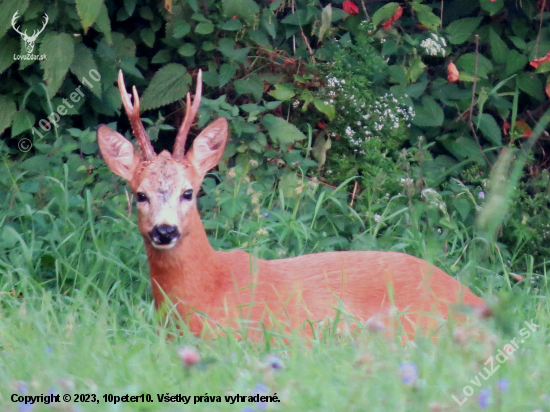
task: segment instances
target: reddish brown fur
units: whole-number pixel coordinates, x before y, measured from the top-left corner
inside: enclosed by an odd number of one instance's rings
[[[181,193],[191,189],[197,194],[205,173],[217,163],[223,154],[228,133],[226,119],[220,118],[207,127],[195,140],[189,152],[180,158],[165,151],[150,161],[144,161],[124,137],[103,125],[98,128],[98,140],[102,154],[110,168],[119,175],[127,179],[133,192],[147,194],[148,202],[138,202],[138,225],[144,239],[156,308],[160,307],[167,297],[176,305],[179,312],[194,334],[201,335],[206,319],[197,313],[205,314],[215,323],[222,325],[234,325],[233,320],[240,317],[251,320],[255,325],[280,320],[293,327],[303,326],[306,320],[317,321],[334,315],[338,306],[362,321],[375,315],[386,314],[391,306],[407,314],[401,317],[404,331],[414,333],[417,327],[437,327],[436,317],[447,318],[450,304],[483,305],[483,300],[476,296],[466,287],[436,267],[418,258],[401,253],[372,251],[352,252],[328,252],[270,261],[255,259],[243,251],[217,252],[211,248],[197,210],[195,196],[192,200],[181,200]],[[164,224],[176,225],[182,234],[173,245],[162,248],[152,242],[149,233],[154,226]],[[129,111],[135,125],[138,119],[128,100]]]
[[[484,302],[466,287],[436,267],[420,259],[402,253],[369,251],[357,252],[328,252],[270,261],[255,259],[243,251],[217,252],[210,247],[197,211],[194,209],[189,235],[170,250],[157,250],[146,242],[146,247],[156,307],[163,303],[165,294],[174,302],[178,302],[178,311],[187,322],[192,332],[199,335],[203,326],[202,316],[192,315],[195,311],[205,313],[222,325],[239,316],[249,320],[248,307],[252,308],[250,321],[266,320],[266,307],[279,319],[296,327],[304,325],[305,319],[320,320],[335,314],[340,301],[348,312],[365,321],[372,316],[386,313],[391,304],[388,288],[393,291],[393,303],[398,310],[407,312],[403,325],[405,332],[414,333],[417,326],[435,325],[434,316],[447,317],[449,303],[462,302],[469,305],[480,305]],[[235,308],[245,306],[242,315]]]

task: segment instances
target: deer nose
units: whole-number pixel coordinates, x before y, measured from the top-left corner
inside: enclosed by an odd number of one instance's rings
[[[149,233],[152,242],[158,245],[169,245],[180,237],[180,233],[177,227],[173,225],[162,224],[160,225],[156,225]]]

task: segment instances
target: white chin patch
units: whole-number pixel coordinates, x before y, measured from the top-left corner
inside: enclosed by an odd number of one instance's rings
[[[168,244],[160,244],[153,241],[151,241],[151,244],[154,248],[159,249],[170,249],[176,244],[178,239],[177,238],[173,240]]]

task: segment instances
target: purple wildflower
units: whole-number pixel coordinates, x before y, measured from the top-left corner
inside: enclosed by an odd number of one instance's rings
[[[497,383],[497,387],[500,391],[504,392],[508,392],[509,383],[510,383],[509,379],[505,379],[507,378],[503,379],[500,379]]]
[[[270,216],[270,214],[266,212],[266,213],[263,214],[263,217],[266,218]]]
[[[488,405],[490,402],[491,389],[490,388],[486,388],[482,390],[481,390],[479,394],[479,405],[481,409],[485,409]]]
[[[479,191],[481,192],[478,192],[478,197],[482,199],[485,199],[485,193],[483,191]]]
[[[19,404],[18,412],[32,412],[32,410],[34,406],[34,404],[30,404],[20,403]]]
[[[26,394],[27,392],[26,383],[23,381],[18,381],[17,384],[17,390],[21,393]]]
[[[262,396],[267,394],[268,392],[269,394],[269,388],[262,384],[257,384],[254,388],[252,395],[253,396],[258,395]],[[257,402],[257,406],[264,411],[267,407],[267,403],[265,402]]]
[[[405,362],[399,365],[399,373],[402,378],[402,381],[407,384],[410,384],[414,382],[417,378],[417,367],[415,363],[411,362]]]
[[[53,388],[49,388],[48,395],[48,396],[53,395],[54,395],[54,396],[58,394]]]
[[[267,362],[269,366],[273,369],[277,370],[285,368],[283,363],[277,354],[272,354],[274,355],[268,355],[267,358]]]

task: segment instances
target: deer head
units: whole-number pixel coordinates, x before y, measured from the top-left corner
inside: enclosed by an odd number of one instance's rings
[[[198,74],[195,96],[191,105],[190,93],[187,94],[187,103],[185,117],[178,131],[172,155],[167,150],[156,155],[139,116],[139,97],[134,85],[133,90],[133,105],[125,88],[123,74],[119,71],[118,82],[123,104],[141,152],[135,150],[131,142],[105,125],[99,125],[97,135],[100,150],[109,168],[116,174],[127,180],[132,191],[137,198],[138,226],[146,244],[156,249],[170,249],[181,239],[189,234],[189,224],[198,214],[196,207],[196,197],[205,174],[218,163],[223,154],[228,135],[228,122],[223,116],[215,120],[196,137],[190,150],[185,154],[186,138],[200,105],[202,86],[202,71]]]
[[[48,16],[45,12],[44,17],[44,22],[43,27],[39,30],[34,30],[33,35],[29,36],[27,35],[27,31],[21,32],[18,27],[15,26],[15,23],[19,17],[18,15],[18,11],[12,16],[12,21],[11,23],[14,30],[21,35],[26,44],[25,45],[26,49],[29,54],[34,50],[35,42],[38,36],[44,29],[49,20]]]

